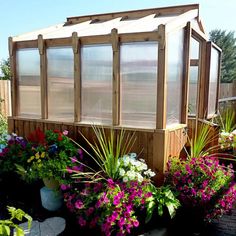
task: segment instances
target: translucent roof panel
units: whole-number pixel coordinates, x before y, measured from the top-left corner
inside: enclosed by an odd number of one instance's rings
[[[166,25],[171,24],[176,21],[178,23],[181,19],[185,22],[195,20],[198,15],[197,9],[189,10],[185,12],[180,13],[164,14],[160,14],[156,11],[145,15],[135,17],[131,17],[127,14],[122,15],[118,14],[112,15],[108,18],[103,19],[100,15],[97,19],[96,16],[87,17],[83,17],[76,19],[79,20],[72,23],[67,21],[65,24],[60,24],[40,30],[25,34],[19,36],[13,37],[13,41],[36,40],[39,34],[42,34],[44,39],[58,38],[62,38],[71,37],[73,32],[77,32],[79,37],[86,36],[101,35],[105,35],[110,34],[112,29],[115,28],[118,30],[118,33],[125,33],[148,32],[157,31],[159,25],[162,24]]]

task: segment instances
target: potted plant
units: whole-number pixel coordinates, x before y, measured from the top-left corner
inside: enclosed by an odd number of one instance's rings
[[[31,152],[31,146],[27,141],[25,138],[15,135],[17,134],[11,133],[13,134],[3,134],[1,137],[0,161],[0,170],[2,174],[5,173],[15,172],[16,168],[15,164],[16,164],[24,166]]]
[[[59,189],[59,183],[66,183],[66,176],[70,170],[81,170],[79,166],[74,164],[75,160],[82,158],[81,152],[70,139],[71,138],[67,137],[68,131],[61,132],[57,130],[48,130],[43,133],[40,129],[36,129],[35,131],[31,133],[27,139],[28,143],[31,147],[30,154],[24,164],[25,165],[21,165],[17,164],[17,171],[21,174],[22,178],[28,181],[31,181],[39,179],[43,180],[45,186],[40,190],[42,202],[42,204],[46,209],[51,210],[55,210],[59,209],[62,204],[62,196]]]
[[[210,153],[215,148],[213,147],[206,148],[209,138],[207,126],[203,126],[195,137],[190,142],[190,155],[186,154],[186,156],[181,158],[173,157],[169,160],[165,177],[165,183],[171,186],[172,191],[176,193],[181,204],[181,208],[185,216],[186,216],[184,220],[187,221],[190,228],[197,230],[201,230],[201,227],[204,226],[204,222],[211,222],[212,219],[217,218],[227,213],[232,209],[233,205],[236,201],[236,186],[234,180],[234,172],[232,165],[226,166],[219,162],[218,154]]]
[[[110,130],[110,136],[106,136],[104,130],[94,127],[94,131],[97,138],[97,143],[92,144],[84,137],[93,151],[92,154],[78,144],[91,158],[92,164],[88,163],[84,164],[84,171],[73,171],[72,175],[75,181],[68,185],[62,185],[62,187],[67,208],[77,217],[78,224],[82,227],[93,228],[98,227],[104,235],[126,235],[134,231],[139,225],[142,218],[146,218],[146,223],[151,219],[154,209],[158,207],[158,212],[161,216],[165,207],[167,208],[172,216],[180,204],[168,187],[162,188],[157,188],[152,184],[151,178],[156,174],[149,169],[143,159],[139,159],[135,153],[129,153],[135,139],[135,135],[126,136],[125,131],[120,130],[115,139],[114,130]]]
[[[53,187],[52,179],[61,183],[65,182],[66,180],[65,176],[69,169],[74,169],[78,170],[78,166],[75,166],[74,161],[82,157],[81,152],[74,144],[67,135],[68,131],[61,132],[57,130],[48,130],[44,133],[39,128],[29,135],[27,139],[27,145],[30,145],[30,150],[27,150],[27,158],[24,158],[24,163],[21,165],[17,164],[18,173],[27,181],[32,181],[38,179],[44,180],[44,183],[49,187]]]

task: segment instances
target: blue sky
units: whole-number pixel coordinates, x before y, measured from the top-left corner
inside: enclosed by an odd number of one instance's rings
[[[222,29],[236,31],[236,1],[234,0],[185,0],[106,0],[98,0],[100,1],[84,0],[1,0],[0,9],[0,60],[8,58],[8,37],[39,29],[65,21],[67,17],[111,12],[149,8],[196,3],[200,3],[200,15],[207,31],[218,28],[218,29]]]

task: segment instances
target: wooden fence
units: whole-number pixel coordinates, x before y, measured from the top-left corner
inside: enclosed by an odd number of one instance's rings
[[[227,98],[232,97],[236,97],[236,81],[232,82],[234,83],[221,83],[220,86],[219,95],[219,99]]]
[[[11,90],[10,81],[6,80],[0,80],[0,113],[6,117],[11,115],[11,97],[10,92]]]

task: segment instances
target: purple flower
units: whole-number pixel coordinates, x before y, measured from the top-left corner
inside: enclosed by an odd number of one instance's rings
[[[78,161],[76,157],[75,156],[71,158],[72,163],[76,163]]]
[[[69,132],[66,130],[64,130],[63,133],[63,135],[67,136]]]
[[[109,185],[114,185],[114,182],[110,177],[107,181]]]
[[[71,168],[67,167],[66,169],[69,174],[73,173],[73,170]]]
[[[78,154],[82,157],[83,157],[83,153],[82,149],[78,149]]]
[[[61,186],[61,190],[65,191],[66,190],[70,188],[70,185],[61,184],[60,188]]]
[[[78,220],[79,225],[81,226],[85,226],[86,225],[86,221],[83,219],[84,218],[80,216]]]
[[[139,226],[139,222],[140,221],[137,220],[133,221],[133,223],[134,227],[138,227]]]
[[[119,221],[118,222],[119,227],[122,227],[125,223],[125,221],[123,217],[120,217]]]
[[[78,172],[82,170],[83,169],[82,166],[74,166],[73,165],[72,170],[76,172],[77,171]]]
[[[77,200],[75,203],[75,207],[78,209],[82,209],[84,206],[83,202],[81,200]]]

